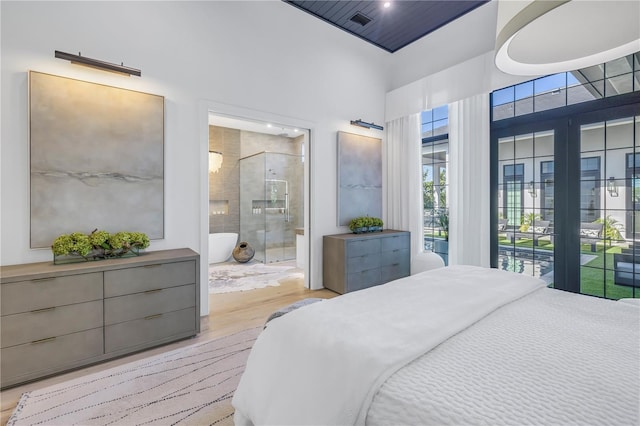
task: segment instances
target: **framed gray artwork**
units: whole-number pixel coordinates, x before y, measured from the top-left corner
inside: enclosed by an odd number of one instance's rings
[[[151,240],[164,238],[164,97],[155,95],[37,72],[29,71],[30,200],[30,247],[35,248],[49,247],[54,239],[61,234],[76,232],[90,233],[96,228],[110,232],[127,231],[145,232]]]
[[[382,143],[380,139],[343,132],[338,132],[337,138],[338,174],[338,226],[346,226],[353,218],[361,216],[382,217]]]

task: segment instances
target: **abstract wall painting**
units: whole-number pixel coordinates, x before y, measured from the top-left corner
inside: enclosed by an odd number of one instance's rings
[[[127,231],[145,232],[151,240],[164,238],[164,97],[32,71],[29,73],[30,199],[30,247],[35,248],[49,247],[54,239],[61,234],[76,232],[88,233],[97,228],[110,232]]]
[[[338,226],[347,226],[352,218],[361,216],[382,217],[382,143],[381,139],[343,132],[338,132],[338,204]]]

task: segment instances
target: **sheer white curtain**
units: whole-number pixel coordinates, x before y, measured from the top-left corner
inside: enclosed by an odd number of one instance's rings
[[[423,251],[422,196],[422,168],[421,149],[420,114],[418,113],[390,121],[386,123],[386,137],[383,150],[383,175],[385,179],[383,198],[385,228],[411,231],[411,253],[414,255]]]
[[[489,94],[480,94],[449,104],[449,142],[450,148],[449,171],[449,182],[450,186],[449,197],[450,220],[449,229],[449,265],[464,264],[490,267],[490,131]]]

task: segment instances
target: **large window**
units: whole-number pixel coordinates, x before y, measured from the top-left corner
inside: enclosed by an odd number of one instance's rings
[[[636,53],[604,64],[577,71],[552,75],[497,91],[492,94],[492,122],[491,126],[492,162],[492,210],[495,219],[492,225],[492,266],[540,277],[552,287],[612,299],[640,296],[640,54]]]
[[[579,70],[547,76],[495,91],[492,95],[492,109],[493,121],[501,120],[604,98],[640,90],[640,52],[613,61]]]
[[[449,212],[447,200],[448,184],[448,174],[447,176],[449,147],[448,132],[448,107],[445,106],[422,112],[422,160],[423,194],[424,251],[432,251],[440,255],[447,264],[448,262],[448,232]]]

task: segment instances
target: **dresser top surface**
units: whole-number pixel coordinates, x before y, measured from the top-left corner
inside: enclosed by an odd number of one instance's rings
[[[197,259],[199,255],[193,250],[186,248],[177,249],[141,252],[139,256],[113,259],[56,265],[52,261],[14,265],[0,266],[0,283],[6,283],[25,280],[80,273],[87,273],[119,269],[138,266],[142,266],[160,262],[173,262]]]
[[[386,236],[392,236],[395,234],[409,234],[409,231],[401,231],[397,230],[385,229],[384,231],[378,232],[362,233],[358,234],[352,233],[337,234],[331,235],[326,235],[323,237],[328,237],[347,240],[354,239],[361,239],[374,238]]]

